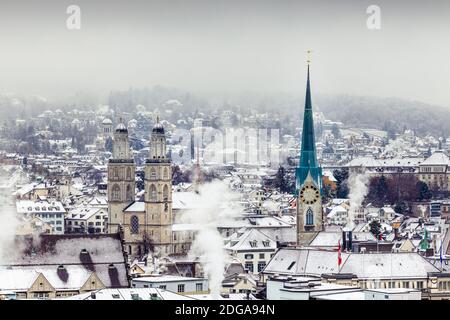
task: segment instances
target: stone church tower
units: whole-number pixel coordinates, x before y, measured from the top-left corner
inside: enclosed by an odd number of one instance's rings
[[[167,157],[166,142],[166,138],[163,126],[160,124],[158,119],[156,124],[152,130],[150,141],[150,148],[149,157],[146,162],[145,167],[145,204],[146,236],[150,240],[150,244],[153,248],[153,252],[157,255],[171,254],[172,234],[172,183],[171,160]]]
[[[130,145],[128,137],[128,131],[125,125],[121,121],[115,130],[114,135],[113,154],[108,163],[108,213],[109,217],[108,224],[108,229],[109,233],[115,233],[119,231],[119,226],[124,225],[124,216],[123,209],[135,201],[135,167],[134,160],[131,154]]]
[[[308,60],[307,83],[302,138],[300,161],[296,171],[296,190],[298,194],[297,201],[297,245],[308,245],[318,232],[323,231],[323,213],[321,193],[322,183],[322,171],[317,162],[312,105],[311,100],[309,62]]]

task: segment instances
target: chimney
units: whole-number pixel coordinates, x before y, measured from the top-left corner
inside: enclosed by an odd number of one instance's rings
[[[348,231],[348,240],[347,249],[348,251],[352,251],[353,249],[352,243],[353,237],[352,231],[350,231],[352,230]]]
[[[398,238],[398,228],[394,228],[394,240],[397,240]]]
[[[342,251],[345,251],[346,249],[346,243],[347,245],[346,236],[346,232],[344,229],[342,232]]]

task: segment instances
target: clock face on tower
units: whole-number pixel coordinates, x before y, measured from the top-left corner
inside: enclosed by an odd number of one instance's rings
[[[302,203],[308,204],[312,204],[316,203],[319,199],[320,198],[320,194],[319,189],[312,185],[305,185],[300,191],[300,199]]]

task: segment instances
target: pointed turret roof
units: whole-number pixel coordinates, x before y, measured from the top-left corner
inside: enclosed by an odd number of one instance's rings
[[[321,169],[318,165],[316,153],[313,114],[311,97],[310,74],[310,66],[308,60],[307,77],[307,81],[305,102],[303,124],[300,160],[296,172],[296,183],[297,191],[304,182],[309,173],[314,181],[320,188],[321,184]]]
[[[152,131],[154,133],[161,134],[165,134],[163,125],[159,122],[159,116],[157,116],[156,123],[153,128]]]
[[[314,127],[312,105],[311,99],[310,82],[310,67],[308,64],[307,79],[307,83],[305,103],[304,116],[303,124],[302,139],[300,159],[301,166],[306,167],[316,167],[317,165],[316,150],[314,132]]]

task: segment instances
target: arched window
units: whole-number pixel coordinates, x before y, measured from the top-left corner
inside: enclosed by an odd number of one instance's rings
[[[119,179],[119,170],[118,168],[114,168],[113,171],[113,175],[115,179]]]
[[[152,168],[150,174],[150,178],[156,180],[157,178],[157,173],[155,168]]]
[[[120,189],[119,185],[115,184],[113,187],[112,192],[112,200],[115,201],[119,201],[120,199]]]
[[[126,192],[126,199],[130,201],[134,200],[133,199],[133,196],[132,189],[130,185],[127,185]]]
[[[149,189],[150,199],[150,201],[157,201],[157,190],[155,186],[156,185],[151,185]]]
[[[169,192],[168,187],[166,184],[163,189],[163,201],[168,201]]]
[[[169,179],[169,175],[168,170],[166,167],[164,170],[163,178],[165,179]]]
[[[311,208],[308,208],[306,215],[306,225],[314,225],[314,219],[313,210],[312,212]]]
[[[131,179],[131,168],[127,168],[127,179]]]
[[[136,234],[139,233],[139,218],[137,216],[133,215],[130,220],[130,226],[131,232],[132,234]]]

